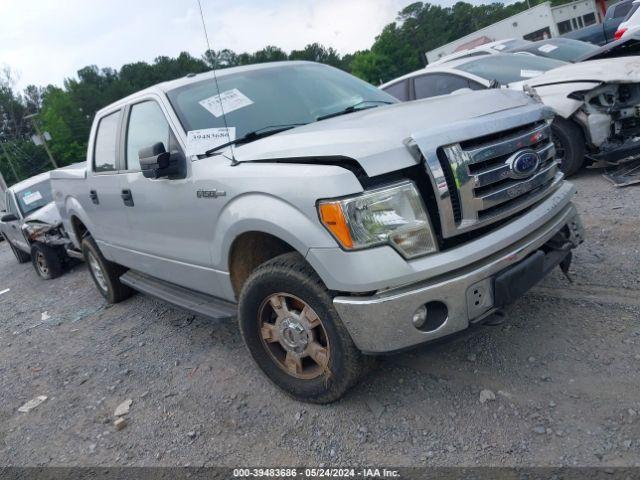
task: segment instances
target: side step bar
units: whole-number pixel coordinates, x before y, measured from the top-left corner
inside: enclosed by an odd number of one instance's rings
[[[79,251],[74,249],[68,248],[66,248],[65,251],[68,256],[79,260],[84,260],[84,256],[83,256],[82,252]]]
[[[236,316],[237,306],[230,302],[161,280],[152,277],[142,273],[130,270],[120,277],[120,281],[124,284],[140,292],[160,299],[195,314],[212,319],[220,320],[227,319],[231,319]]]

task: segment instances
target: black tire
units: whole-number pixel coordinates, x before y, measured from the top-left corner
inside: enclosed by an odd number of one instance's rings
[[[81,241],[82,252],[90,273],[98,290],[109,303],[118,303],[130,297],[135,291],[120,282],[119,277],[126,272],[126,268],[105,259],[94,240],[91,236],[87,236]]]
[[[253,359],[265,375],[278,387],[297,400],[315,403],[330,403],[342,397],[346,391],[356,384],[371,362],[371,358],[363,355],[356,347],[334,308],[331,295],[315,272],[298,253],[288,253],[279,256],[263,264],[252,273],[244,284],[239,301],[239,325],[245,343]],[[287,371],[283,361],[279,362],[272,352],[271,348],[282,348],[284,355],[289,357],[281,342],[273,340],[263,340],[263,329],[266,323],[262,319],[269,297],[283,295],[307,305],[313,312],[316,323],[319,319],[321,331],[327,346],[324,367],[319,363],[312,368],[318,369],[316,378],[299,378]],[[312,364],[311,360],[308,356],[305,361]],[[289,304],[285,310],[289,311]],[[275,315],[275,309],[271,312]]]
[[[551,126],[552,132],[552,137],[556,150],[556,158],[560,163],[560,169],[564,172],[566,177],[573,175],[583,166],[585,154],[585,140],[584,135],[580,127],[575,123],[558,116],[557,115]]]
[[[14,246],[10,240],[9,242],[9,239],[5,237],[5,238],[18,262],[18,263],[22,264],[28,262],[30,259],[30,255]]]
[[[63,253],[61,249],[52,247],[36,242],[31,246],[31,257],[32,263],[37,274],[43,279],[48,280],[59,277],[63,272]]]

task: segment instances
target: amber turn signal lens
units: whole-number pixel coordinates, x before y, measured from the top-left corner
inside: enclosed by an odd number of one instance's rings
[[[322,223],[323,223],[342,245],[344,248],[353,248],[353,242],[350,231],[348,226],[340,204],[336,203],[324,203],[319,205],[319,210]]]

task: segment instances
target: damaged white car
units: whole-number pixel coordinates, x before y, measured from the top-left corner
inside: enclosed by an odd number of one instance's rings
[[[498,54],[460,59],[420,70],[391,81],[379,87],[402,100],[413,100],[462,91],[498,87],[532,89],[545,105],[554,108],[556,116],[552,126],[557,158],[563,171],[568,175],[575,173],[585,163],[603,162],[614,164],[640,156],[640,57],[624,57],[590,61],[571,64],[543,57],[514,54]]]
[[[25,263],[31,259],[34,268],[40,277],[47,279],[53,279],[62,274],[66,265],[70,263],[71,257],[82,258],[69,250],[71,243],[63,228],[61,218],[53,200],[49,175],[48,171],[13,185],[5,191],[5,201],[6,209],[0,218],[0,233],[6,240],[19,263]]]

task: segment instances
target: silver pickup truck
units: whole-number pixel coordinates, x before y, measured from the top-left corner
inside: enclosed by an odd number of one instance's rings
[[[284,62],[234,68],[182,78],[142,91],[98,111],[91,131],[86,168],[70,167],[52,173],[55,201],[74,244],[82,250],[98,290],[110,302],[120,302],[136,289],[213,319],[238,317],[240,329],[251,356],[270,380],[297,399],[322,403],[338,399],[354,384],[373,355],[406,349],[457,332],[485,319],[523,293],[557,265],[568,269],[572,249],[582,242],[583,229],[571,199],[575,191],[558,170],[550,137],[551,111],[523,92],[488,90],[401,104],[387,94],[335,68],[307,62]]]

